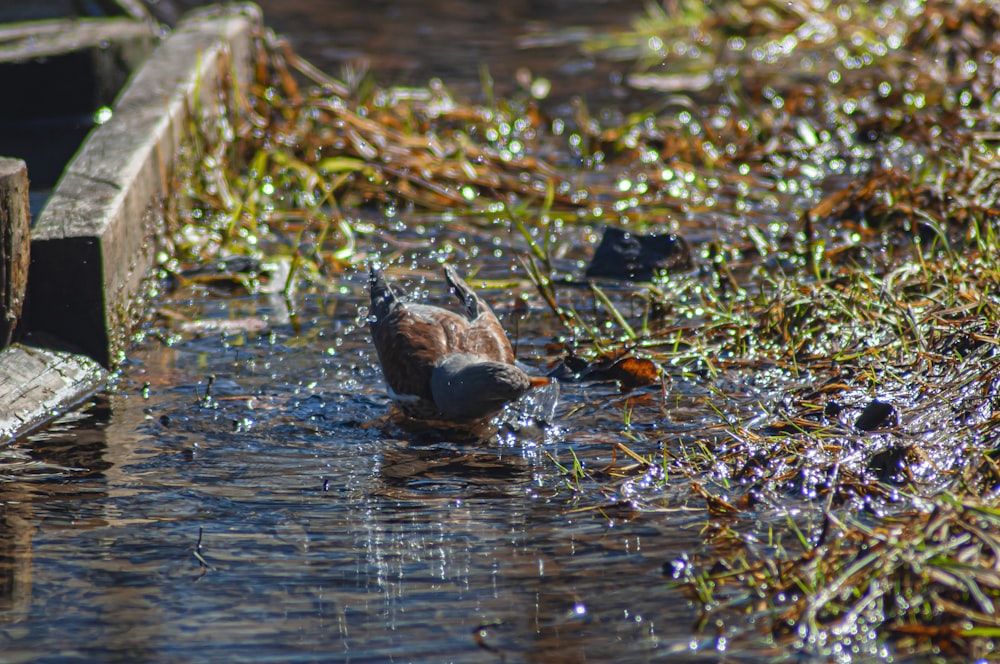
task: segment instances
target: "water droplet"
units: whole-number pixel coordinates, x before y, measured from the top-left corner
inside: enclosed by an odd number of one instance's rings
[[[102,125],[108,122],[113,116],[113,112],[110,107],[104,106],[97,110],[94,115],[94,123],[97,125]]]

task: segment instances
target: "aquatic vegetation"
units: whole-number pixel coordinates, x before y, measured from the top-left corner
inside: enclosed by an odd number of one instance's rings
[[[555,459],[580,510],[666,511],[681,504],[705,510],[704,548],[667,566],[668,577],[702,607],[704,625],[752,641],[758,629],[777,642],[829,659],[908,653],[961,658],[990,655],[996,647],[1000,609],[997,446],[1000,253],[1000,127],[997,90],[1000,5],[974,2],[884,2],[856,5],[769,1],[706,3],[691,0],[651,9],[629,34],[599,36],[583,46],[598,56],[634,59],[633,86],[663,91],[657,107],[635,112],[593,112],[582,99],[566,108],[544,109],[532,95],[474,103],[455,99],[440,81],[420,89],[380,88],[364,71],[348,71],[339,79],[317,71],[270,34],[258,36],[253,82],[219,101],[220,112],[200,121],[182,181],[185,197],[171,214],[175,256],[163,265],[178,276],[191,264],[251,257],[241,282],[249,289],[278,261],[284,291],[330,288],[337,275],[375,256],[388,263],[431,250],[436,258],[503,257],[503,266],[482,269],[486,282],[515,289],[519,304],[550,317],[553,333],[543,355],[562,380],[618,383],[622,426],[602,433],[615,460],[599,469],[582,456]],[[605,226],[679,236],[691,247],[690,259],[655,270],[644,284],[585,279],[585,269]]]

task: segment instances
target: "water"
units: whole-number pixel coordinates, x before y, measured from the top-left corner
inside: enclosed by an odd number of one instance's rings
[[[426,0],[373,0],[362,4],[348,0],[265,0],[258,2],[270,27],[287,36],[297,51],[326,71],[339,73],[343,67],[369,67],[380,84],[426,86],[430,78],[439,78],[447,87],[467,99],[482,98],[482,70],[488,71],[498,95],[507,95],[519,89],[518,70],[526,70],[536,77],[545,77],[551,82],[550,103],[581,95],[592,101],[641,107],[653,98],[623,87],[623,74],[628,71],[628,63],[609,63],[583,53],[577,46],[586,34],[627,28],[632,18],[645,12],[646,4],[641,0],[555,0],[548,2],[485,3],[468,0],[433,2]],[[203,0],[177,0],[181,9],[206,4]]]
[[[363,277],[352,275],[340,295],[304,297],[292,316],[278,297],[227,296],[196,288],[178,291],[157,302],[160,313],[133,350],[117,387],[20,446],[36,459],[65,470],[0,483],[0,662],[153,661],[531,662],[646,661],[670,656],[714,660],[713,644],[697,642],[703,654],[691,652],[695,608],[669,585],[662,566],[699,545],[704,511],[676,507],[637,513],[611,485],[573,484],[552,460],[572,468],[574,455],[590,468],[607,466],[622,427],[622,398],[611,388],[565,384],[555,426],[524,431],[487,444],[424,443],[384,421],[389,408],[359,311],[365,300]],[[265,15],[325,69],[364,55],[391,82],[423,83],[438,75],[454,90],[478,91],[479,61],[487,63],[502,93],[522,66],[553,78],[553,99],[586,90],[605,100],[615,96],[614,66],[597,64],[570,48],[528,53],[516,49],[516,37],[536,27],[623,24],[642,4],[555,3],[543,17],[536,7],[475,10],[477,3],[441,3],[436,13],[425,3],[391,3],[361,12],[351,3],[264,3]],[[634,421],[663,424],[661,405],[654,389],[635,405]],[[519,355],[540,358],[546,335],[519,325]],[[639,452],[655,452],[659,443],[650,439]]]
[[[569,446],[589,465],[610,462],[610,439],[592,434],[605,412],[562,421],[579,388],[567,385],[558,425],[487,444],[418,443],[384,421],[387,407],[365,329],[355,327],[364,284],[352,282],[347,295],[311,298],[299,313],[297,327],[282,321],[252,333],[189,335],[169,346],[162,343],[179,325],[153,326],[134,352],[118,389],[28,442],[35,458],[72,469],[55,480],[13,481],[0,485],[3,513],[2,661],[582,661],[641,661],[688,647],[693,613],[686,600],[668,586],[661,566],[697,543],[700,517],[633,514],[625,504],[616,512],[568,486],[547,454],[570,464]],[[268,297],[219,298],[184,290],[160,302],[160,308],[192,319],[275,320],[285,317]]]

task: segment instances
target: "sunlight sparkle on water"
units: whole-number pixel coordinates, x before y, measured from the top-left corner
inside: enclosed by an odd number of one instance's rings
[[[110,107],[104,106],[97,110],[94,115],[94,123],[97,125],[102,125],[108,122],[113,116],[113,112]]]
[[[530,92],[533,98],[538,99],[545,99],[549,94],[551,90],[551,82],[545,78],[538,78],[533,80],[530,87]]]
[[[922,93],[908,93],[903,94],[903,102],[908,106],[912,106],[919,109],[924,107],[926,103],[926,96]]]

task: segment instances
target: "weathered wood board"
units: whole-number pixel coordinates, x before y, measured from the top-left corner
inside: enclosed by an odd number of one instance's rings
[[[22,160],[0,157],[0,350],[8,346],[21,315],[27,281],[30,240],[29,236],[30,222],[28,195],[29,184],[26,164]]]
[[[152,264],[155,243],[150,211],[166,194],[176,154],[187,129],[190,111],[214,98],[223,79],[231,74],[244,81],[249,78],[251,39],[261,22],[259,11],[253,5],[239,5],[209,14],[195,15],[180,24],[136,72],[114,105],[111,118],[93,131],[70,162],[31,231],[30,254],[22,317],[17,336],[24,332],[36,343],[53,338],[51,348],[15,344],[0,351],[0,446],[62,414],[107,384],[108,370],[122,359],[132,330],[142,313],[140,294]],[[12,257],[28,261],[28,254],[11,250]],[[79,349],[81,354],[50,349],[56,347]]]
[[[29,330],[58,337],[109,368],[121,361],[131,331],[141,312],[140,290],[153,262],[155,229],[143,222],[150,204],[167,193],[169,173],[182,140],[191,108],[213,97],[223,76],[234,73],[243,80],[249,77],[251,33],[259,16],[249,10],[194,17],[181,23],[138,70],[115,104],[112,117],[93,131],[65,171],[33,228],[25,319]]]
[[[50,420],[105,386],[108,378],[107,372],[93,360],[76,354],[14,344],[0,352],[0,444],[8,443],[21,434]]]

